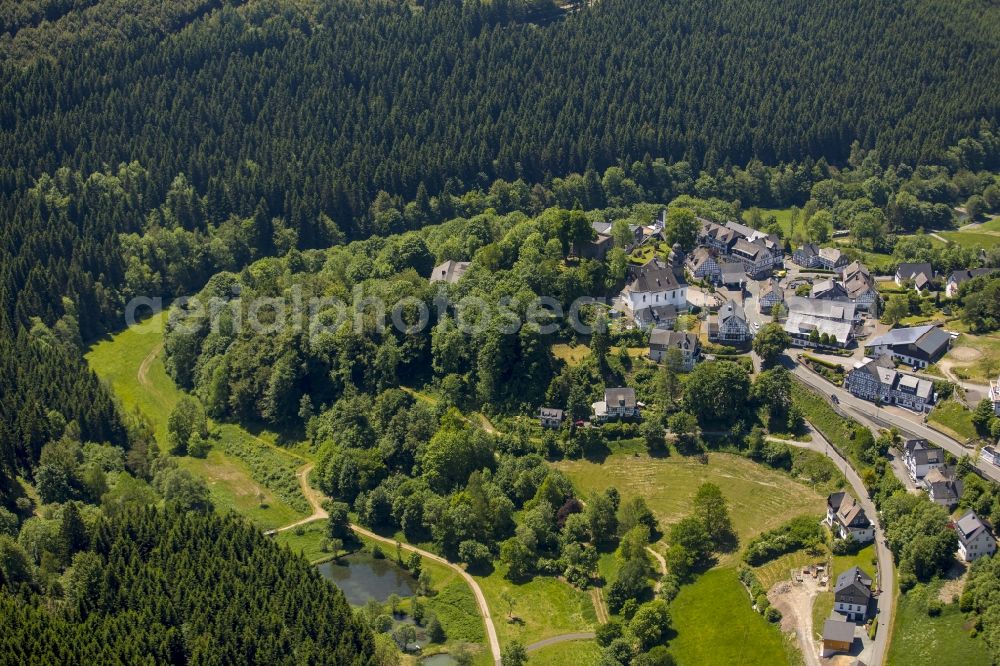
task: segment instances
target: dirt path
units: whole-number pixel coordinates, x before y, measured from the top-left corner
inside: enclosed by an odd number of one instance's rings
[[[328,517],[328,513],[322,506],[322,497],[316,490],[312,488],[308,481],[308,477],[316,463],[309,462],[299,469],[297,473],[303,495],[311,506],[313,512],[308,516],[299,520],[267,532],[265,533],[269,535],[288,530],[316,521],[324,519]]]
[[[659,593],[662,583],[662,576],[667,575],[667,565],[664,557],[650,546],[646,546],[646,550],[657,562],[661,578],[657,580],[654,586],[654,593]]]
[[[603,596],[601,588],[595,587],[590,589],[590,595],[597,619],[598,624],[606,624],[610,618]]]
[[[156,358],[163,349],[164,344],[162,341],[152,349],[142,361],[137,371],[137,380],[140,385],[155,395],[161,402],[163,397],[148,378],[149,369]]]
[[[578,632],[560,635],[544,639],[531,644],[526,647],[526,652],[532,652],[548,646],[565,642],[580,640],[590,640],[595,638],[594,632]]]
[[[417,553],[423,557],[448,567],[460,575],[472,590],[486,627],[490,650],[495,664],[499,666],[501,659],[500,647],[496,631],[485,596],[475,579],[461,567],[438,555],[408,544],[398,543],[403,550]],[[329,517],[327,513],[322,507],[323,496],[309,484],[308,477],[315,464],[310,462],[300,468],[297,474],[303,493],[313,510],[310,516],[268,532],[269,535]],[[367,529],[355,524],[349,525],[353,531],[370,539],[394,546],[399,542],[376,534]]]
[[[801,584],[794,584],[790,581],[784,581],[777,584],[766,594],[772,603],[783,615],[781,626],[782,631],[794,631],[797,635],[806,666],[820,666],[821,663],[816,650],[816,642],[812,635],[814,631],[812,613],[814,601],[820,591],[815,581],[808,576]]]

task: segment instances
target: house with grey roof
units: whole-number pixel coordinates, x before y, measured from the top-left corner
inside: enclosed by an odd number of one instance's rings
[[[801,312],[794,312],[790,311],[782,327],[790,337],[793,346],[808,348],[844,348],[849,345],[853,337],[854,327],[852,323],[833,319],[824,318]]]
[[[640,417],[642,404],[637,402],[634,388],[625,387],[606,388],[603,401],[593,403],[592,408],[595,421],[604,421],[612,419]]]
[[[934,277],[934,272],[930,263],[900,263],[894,277],[895,284],[901,287],[911,282],[914,288],[920,292],[931,287],[931,283]]]
[[[799,313],[830,320],[849,323],[855,323],[859,321],[855,304],[845,301],[839,301],[793,296],[789,296],[786,304],[789,313]]]
[[[722,284],[728,287],[733,286],[742,287],[747,281],[744,264],[727,259],[720,261],[720,280]]]
[[[861,505],[854,497],[845,492],[837,492],[829,495],[827,501],[827,515],[825,521],[830,527],[836,537],[846,540],[849,536],[859,543],[868,543],[874,540],[874,528]]]
[[[784,291],[777,280],[770,278],[760,283],[759,289],[758,309],[761,314],[771,314],[775,305],[784,304]]]
[[[814,243],[806,243],[795,250],[792,254],[792,261],[796,264],[803,268],[815,268],[819,266],[819,247]]]
[[[764,241],[749,241],[740,237],[730,250],[730,258],[743,264],[744,270],[747,275],[754,278],[758,278],[770,272],[774,265],[774,256],[766,247]]]
[[[747,321],[744,309],[733,300],[729,300],[726,304],[721,307],[716,315],[709,320],[709,337],[710,341],[728,344],[740,345],[749,342],[752,337],[752,333]]]
[[[873,312],[877,311],[881,298],[876,287],[874,279],[865,265],[855,260],[840,271],[839,285],[843,293],[839,290],[832,291],[820,297],[836,300],[846,300],[856,305],[859,311]]]
[[[939,468],[945,463],[943,450],[930,444],[926,439],[909,439],[904,442],[903,449],[903,461],[910,477],[915,482],[921,481],[931,470]]]
[[[958,294],[959,289],[962,284],[974,278],[991,274],[1000,270],[996,268],[976,268],[974,269],[968,269],[953,271],[949,276],[945,288],[945,293],[948,298],[955,298]]]
[[[429,281],[431,283],[439,282],[456,283],[464,275],[470,265],[470,262],[464,262],[449,260],[433,268]]]
[[[959,541],[958,554],[960,559],[965,562],[972,562],[984,556],[992,556],[996,551],[997,545],[996,540],[990,530],[974,511],[969,510],[953,524]]]
[[[895,405],[920,412],[929,410],[935,401],[935,396],[932,382],[924,379],[898,372],[887,358],[882,357],[877,359],[867,358],[855,364],[845,379],[845,386],[852,395],[883,405]]]
[[[681,361],[681,370],[690,371],[694,366],[700,355],[700,344],[698,336],[692,333],[655,328],[651,332],[649,342],[649,358],[654,361],[661,362],[665,360],[670,349],[675,348],[679,350]]]
[[[688,307],[687,298],[687,284],[683,282],[683,278],[679,279],[676,271],[672,268],[656,262],[650,263],[634,271],[632,279],[621,292],[622,301],[633,315],[641,309],[665,305],[672,305],[678,310],[686,311]]]
[[[980,452],[980,461],[997,466],[1000,466],[1000,452],[997,451],[995,447],[991,445],[987,445],[982,448]]]
[[[686,265],[691,274],[694,278],[707,280],[715,284],[719,283],[721,279],[721,269],[715,252],[706,247],[698,247],[686,257]]]
[[[539,420],[542,427],[557,429],[561,427],[564,419],[564,414],[563,410],[554,408],[542,407],[539,412]]]
[[[990,387],[988,393],[988,399],[992,402],[994,413],[998,416],[1000,416],[1000,375],[995,381],[990,379]]]
[[[857,565],[838,575],[834,588],[834,611],[845,616],[850,621],[858,621],[863,622],[867,619],[872,595],[871,587],[873,582],[872,578]]]
[[[841,282],[832,278],[828,278],[817,282],[810,288],[810,297],[819,300],[829,300],[845,302],[848,298],[846,289]]]
[[[927,473],[922,482],[922,486],[932,501],[950,510],[958,504],[964,487],[962,480],[958,478],[956,470],[953,466],[943,465]]]
[[[642,308],[634,313],[634,320],[636,325],[640,328],[661,328],[672,329],[676,322],[678,317],[677,309],[674,305],[668,304]]]
[[[848,258],[839,248],[827,247],[820,249],[818,254],[819,266],[826,270],[834,270],[845,266],[848,262]]]
[[[865,343],[865,354],[871,356],[888,355],[897,360],[918,369],[925,368],[939,359],[948,351],[952,337],[940,328],[932,325],[914,327],[896,328]]]

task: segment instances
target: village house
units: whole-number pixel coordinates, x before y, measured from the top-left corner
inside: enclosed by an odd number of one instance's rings
[[[709,341],[739,345],[748,342],[752,337],[752,333],[747,321],[743,307],[730,300],[720,308],[717,314],[709,322]]]
[[[847,653],[851,651],[854,641],[856,624],[837,618],[829,618],[824,622],[822,638],[822,649],[821,656],[827,658],[839,652]]]
[[[858,621],[863,622],[867,619],[872,593],[871,586],[874,580],[857,565],[838,575],[834,589],[834,611],[845,616],[850,621]]]
[[[539,415],[540,425],[543,427],[556,429],[560,428],[564,419],[564,412],[560,409],[541,407]]]
[[[817,300],[824,300],[842,302],[847,302],[848,298],[846,289],[842,283],[832,278],[828,278],[817,282],[810,288],[810,298]]]
[[[944,453],[942,449],[931,446],[926,439],[910,439],[905,442],[903,448],[903,461],[910,477],[915,482],[921,481],[931,470],[941,467],[944,463]]]
[[[429,281],[431,283],[439,282],[456,283],[464,274],[470,265],[470,262],[463,262],[448,260],[437,266],[433,269]]]
[[[641,415],[641,404],[636,401],[635,389],[627,387],[618,387],[605,389],[605,400],[593,403],[592,408],[595,421],[603,421],[622,418],[635,418]]]
[[[934,277],[934,272],[930,263],[901,263],[898,267],[894,277],[896,285],[902,287],[911,282],[913,287],[918,291],[922,291],[931,287],[931,283]]]
[[[731,249],[739,239],[744,238],[741,234],[727,227],[703,218],[699,218],[700,226],[699,232],[697,240],[698,244],[715,250],[721,254],[728,255]]]
[[[580,258],[601,261],[605,260],[609,252],[614,246],[613,238],[609,235],[603,234],[597,234],[595,238],[575,247],[576,253]]]
[[[874,528],[861,505],[854,497],[845,492],[837,492],[828,496],[826,521],[837,538],[846,539],[851,535],[857,543],[868,543],[874,540]]]
[[[720,262],[721,284],[727,287],[733,287],[742,289],[747,282],[747,278],[743,264],[726,259]]]
[[[883,335],[868,341],[865,345],[865,352],[869,357],[888,355],[895,359],[916,369],[922,369],[935,362],[943,356],[950,346],[951,337],[941,329],[932,325],[919,326],[893,329]]]
[[[721,280],[721,268],[713,251],[706,247],[698,247],[688,256],[686,261],[688,270],[694,278],[707,280],[714,284],[718,284]]]
[[[761,231],[740,223],[733,221],[727,221],[725,227],[737,233],[740,237],[745,238],[748,242],[753,242],[767,238],[767,234]]]
[[[819,317],[801,312],[790,312],[783,325],[783,329],[789,335],[793,346],[808,348],[845,348],[853,338],[853,323]]]
[[[774,306],[784,303],[784,292],[777,280],[770,278],[760,284],[758,306],[759,312],[763,314],[771,314]]]
[[[845,266],[848,262],[848,258],[840,249],[836,248],[827,247],[819,250],[818,257],[819,266],[826,270],[834,270]]]
[[[840,274],[841,282],[847,294],[847,300],[856,305],[858,310],[876,314],[881,298],[875,285],[875,281],[866,267],[856,260],[844,268]]]
[[[640,328],[673,328],[677,320],[678,314],[676,307],[673,305],[660,305],[640,309],[634,313],[634,320],[636,325]]]
[[[996,466],[1000,466],[1000,456],[994,446],[988,445],[981,449],[980,454],[980,459],[982,462],[991,464]]]
[[[771,271],[774,265],[774,258],[772,254],[765,246],[764,242],[760,241],[751,242],[740,238],[733,246],[730,253],[730,258],[743,264],[744,272],[752,278],[758,278],[767,274]]]
[[[882,405],[896,405],[920,412],[927,411],[933,405],[935,398],[932,382],[896,371],[886,358],[867,358],[855,364],[846,377],[845,386],[852,395]]]
[[[795,296],[790,296],[786,304],[789,314],[796,313],[804,314],[819,318],[852,324],[860,321],[856,311],[856,305],[846,301],[835,301]]]
[[[977,268],[975,269],[969,269],[954,271],[949,275],[945,288],[945,293],[948,298],[953,298],[957,297],[960,285],[972,279],[993,273],[1000,269],[994,268]]]
[[[950,510],[958,504],[963,488],[963,482],[958,477],[954,467],[944,465],[928,472],[921,483],[932,501]]]
[[[996,551],[997,545],[996,540],[991,532],[974,511],[970,510],[958,519],[954,524],[959,543],[958,548],[958,554],[960,559],[965,562],[970,563],[984,556],[992,556]]]
[[[675,271],[668,267],[659,265],[655,262],[651,262],[645,266],[636,270],[632,281],[623,289],[621,296],[625,305],[633,315],[639,310],[644,308],[665,305],[672,305],[679,310],[687,310],[687,285],[678,281]]]
[[[661,362],[665,360],[669,349],[674,348],[680,350],[681,364],[681,370],[690,371],[698,360],[700,353],[700,343],[697,335],[691,333],[659,329],[653,329],[650,335],[649,346],[649,358],[654,361]]]
[[[815,268],[819,266],[819,247],[814,243],[806,243],[794,251],[792,255],[792,261],[796,264],[803,268]]]

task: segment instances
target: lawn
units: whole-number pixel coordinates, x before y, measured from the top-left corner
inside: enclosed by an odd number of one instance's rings
[[[927,613],[927,602],[936,597],[939,584],[917,586],[907,593],[900,595],[894,623],[894,631],[886,662],[890,666],[936,666],[943,663],[960,664],[964,666],[988,666],[991,662],[987,648],[982,639],[970,636],[970,626],[956,604],[946,605],[939,617],[930,617]]]
[[[164,312],[124,331],[95,343],[85,355],[89,365],[102,380],[108,383],[124,409],[129,412],[138,411],[151,422],[158,445],[165,450],[167,439],[166,423],[170,412],[182,394],[165,370],[162,358],[163,325],[168,315]],[[205,480],[217,511],[224,514],[234,510],[247,516],[263,529],[270,529],[291,522],[306,514],[290,506],[279,495],[255,479],[248,463],[225,452],[225,446],[239,440],[249,440],[261,446],[268,446],[263,440],[234,425],[223,425],[220,429],[222,441],[215,443],[205,459],[177,458],[179,465]]]
[[[964,332],[955,342],[945,358],[955,363],[952,370],[958,377],[978,383],[984,384],[989,380],[996,380],[997,374],[1000,370],[1000,333],[992,333],[980,335],[975,335]],[[949,327],[959,330],[966,330],[959,321],[949,322]]]
[[[766,221],[771,215],[775,216],[781,228],[783,238],[790,238],[791,234],[791,226],[792,208],[778,209],[768,209],[758,208],[762,221]],[[749,224],[750,215],[748,210],[743,213],[743,222]],[[801,225],[804,221],[800,213],[798,224]]]
[[[683,586],[678,596],[671,605],[671,614],[677,635],[670,643],[670,649],[678,664],[687,666],[729,664],[772,666],[776,664],[800,663],[801,657],[776,626],[771,624],[752,609],[749,598],[732,567],[712,569],[697,578],[692,584]]]
[[[302,556],[310,562],[316,562],[330,558],[333,553],[321,551],[321,543],[326,537],[327,519],[310,522],[297,529],[286,530],[275,534],[273,538],[279,545],[287,545],[293,552]],[[299,530],[302,534],[296,534]]]
[[[873,544],[865,547],[853,555],[834,556],[832,564],[832,575],[835,577],[854,566],[860,567],[868,574],[874,577],[876,566],[871,562],[875,557],[875,549]]]
[[[516,584],[504,578],[505,566],[500,563],[489,576],[476,576],[492,612],[501,646],[515,639],[527,645],[542,639],[566,633],[592,631],[596,625],[596,615],[588,593],[576,589],[566,583],[551,577],[536,577],[527,582]],[[515,621],[508,621],[508,608],[502,597],[504,590],[514,599],[513,613]]]
[[[988,233],[984,233],[977,230],[973,231],[947,231],[939,232],[942,237],[963,247],[976,249],[983,248],[988,249],[1000,245],[1000,234]]]
[[[798,515],[821,512],[825,508],[824,498],[814,490],[788,476],[733,454],[708,453],[708,464],[699,463],[697,458],[676,456],[665,458],[652,458],[645,454],[634,455],[612,454],[601,464],[583,460],[558,462],[555,466],[568,474],[583,496],[613,486],[617,488],[624,499],[639,496],[643,497],[664,529],[690,513],[692,499],[701,483],[711,481],[721,488],[728,502],[733,522],[742,542],[766,530],[771,529]]]
[[[856,423],[842,417],[834,411],[825,398],[816,393],[797,380],[793,380],[792,387],[793,402],[802,412],[805,418],[831,442],[847,456],[853,458],[854,450],[852,436]]]
[[[591,639],[554,644],[533,652],[529,654],[528,665],[563,666],[593,666],[599,662],[601,650],[597,643]]]
[[[976,438],[977,433],[971,419],[972,412],[960,403],[954,400],[948,400],[938,404],[929,414],[928,419],[933,426],[960,441]]]

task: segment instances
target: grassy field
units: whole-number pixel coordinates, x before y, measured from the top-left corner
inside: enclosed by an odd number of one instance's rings
[[[963,332],[953,344],[952,348],[945,358],[955,364],[952,369],[958,377],[978,383],[984,384],[989,380],[996,380],[997,374],[1000,370],[1000,333],[993,333],[981,335],[973,335],[966,332],[960,321],[949,322],[948,327]]]
[[[761,585],[768,591],[775,583],[789,580],[792,569],[800,569],[811,564],[824,564],[827,560],[826,552],[820,555],[811,555],[807,550],[803,549],[779,557],[759,567],[753,568]]]
[[[301,526],[301,534],[297,534],[297,530],[285,530],[274,535],[274,540],[281,545],[286,545],[294,552],[301,555],[310,562],[315,562],[329,558],[331,553],[321,551],[321,542],[326,538],[327,520],[318,520]]]
[[[938,404],[929,414],[928,419],[933,426],[960,441],[975,438],[977,434],[971,419],[972,412],[960,403],[954,400],[948,400]]]
[[[940,616],[931,618],[927,613],[927,601],[937,596],[938,584],[919,585],[907,593],[900,595],[894,623],[894,631],[886,662],[890,666],[936,666],[943,663],[958,664],[965,666],[988,666],[991,662],[986,646],[981,637],[973,638],[970,634],[971,627],[955,603],[945,606]]]
[[[793,380],[792,387],[793,403],[800,408],[805,418],[831,442],[848,456],[853,456],[853,443],[851,437],[853,431],[854,423],[840,416],[834,411],[825,398],[814,392],[797,380]]]
[[[161,313],[138,325],[95,343],[86,355],[89,365],[102,380],[108,383],[126,411],[142,413],[151,422],[159,446],[165,450],[167,438],[166,423],[170,412],[182,394],[164,369],[161,349],[166,313]],[[273,491],[255,480],[247,463],[224,452],[225,441],[249,438],[261,446],[265,446],[260,439],[233,425],[223,425],[220,429],[223,441],[216,443],[205,459],[185,457],[176,459],[179,464],[206,481],[217,511],[224,513],[234,510],[247,516],[264,530],[291,522],[306,514],[292,507]]]
[[[529,654],[528,664],[542,666],[592,666],[598,663],[601,649],[595,641],[570,641],[549,646],[536,651]]]
[[[791,235],[791,226],[792,208],[784,209],[758,209],[762,220],[767,220],[772,214],[776,218],[782,230],[782,238],[789,238]],[[743,223],[749,223],[749,211],[743,212]],[[799,222],[800,230],[803,222],[801,215],[800,216]]]
[[[752,609],[749,598],[732,567],[724,567],[711,570],[696,579],[694,583],[684,586],[670,608],[677,636],[670,642],[670,649],[678,664],[688,666],[730,664],[772,666],[777,664],[800,663],[801,657],[779,630]]]
[[[596,615],[589,595],[572,587],[566,583],[551,577],[536,577],[526,583],[516,584],[504,578],[505,566],[499,565],[488,577],[476,576],[490,607],[501,645],[516,639],[527,645],[542,639],[560,634],[593,630],[596,625]],[[504,590],[515,600],[513,611],[515,622],[508,621],[508,608],[502,598]]]
[[[992,233],[983,233],[977,230],[975,231],[944,231],[939,234],[948,241],[953,242],[963,247],[976,249],[983,248],[991,248],[1000,245],[1000,234]]]
[[[613,454],[602,465],[584,460],[559,462],[555,466],[569,475],[577,488],[585,495],[592,491],[601,491],[611,486],[617,487],[624,500],[638,495],[644,498],[664,529],[690,512],[692,498],[701,482],[710,481],[720,486],[728,502],[734,525],[742,542],[803,513],[820,513],[825,507],[824,498],[807,486],[780,473],[733,454],[710,453],[707,466],[695,459],[676,456],[665,458],[650,458],[647,454],[631,455]]]

